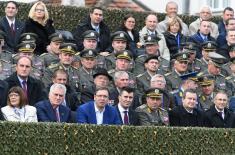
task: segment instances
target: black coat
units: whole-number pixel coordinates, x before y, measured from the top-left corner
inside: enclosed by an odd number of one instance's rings
[[[217,53],[221,54],[223,56],[229,60],[230,58],[229,52],[229,48],[228,44],[224,44],[223,46],[219,47],[219,50],[218,48]]]
[[[94,99],[94,95],[96,88],[94,84],[90,87],[86,87],[81,90],[81,104],[91,101],[95,100]]]
[[[90,30],[94,30],[91,25],[91,20],[89,16],[88,18],[83,21],[83,22],[79,24],[75,30],[73,32],[74,39],[76,40],[76,43],[78,47],[78,51],[82,51],[84,48],[83,43],[83,39],[82,35],[85,31]],[[110,31],[107,25],[102,21],[100,24],[99,29],[100,27],[99,37],[99,41],[97,45],[97,50],[100,51],[105,51],[109,46],[111,42],[110,41]]]
[[[169,111],[169,120],[170,126],[175,126],[194,127],[198,126],[201,127],[205,126],[205,124],[204,113],[201,111],[197,109],[193,109],[193,113],[188,113],[182,105],[176,106],[173,110]]]
[[[34,33],[38,35],[38,37],[36,41],[36,45],[35,54],[37,55],[41,55],[43,53],[47,53],[47,52],[46,48],[48,44],[49,46],[50,41],[48,37],[52,34],[55,33],[55,30],[53,26],[53,21],[49,19],[44,27],[43,25],[42,25],[30,18],[25,22],[25,27],[24,32],[27,33],[25,32],[30,33],[28,32]]]
[[[8,91],[8,83],[4,81],[0,80],[0,107],[2,107],[6,106]]]
[[[206,123],[208,127],[225,128],[234,128],[235,126],[235,114],[231,111],[229,109],[225,108],[224,111],[225,116],[224,119],[222,118],[215,108],[215,105],[212,105],[209,110],[208,109],[205,113]]]
[[[129,119],[129,124],[132,125],[136,125],[134,126],[140,125],[140,120],[138,115],[137,112],[133,111],[135,110],[129,109],[128,113]],[[124,123],[122,120],[121,114],[117,105],[116,108],[118,112],[118,116],[119,118],[122,122],[123,125]]]
[[[6,36],[5,41],[7,45],[12,52],[17,52],[17,51],[16,47],[19,41],[20,37],[20,36],[22,33],[24,29],[24,24],[25,26],[24,22],[22,22],[16,19],[15,22],[14,26],[15,34],[13,35],[11,31],[11,29],[6,17],[3,17],[0,22],[0,29],[6,33]]]
[[[35,104],[36,103],[47,98],[42,82],[36,79],[29,76],[27,82],[27,90],[28,94],[27,94],[29,102],[29,105],[34,106]],[[11,76],[4,80],[8,83],[9,87],[9,89],[13,87],[13,86],[17,86],[21,87],[21,85],[16,73],[16,72],[11,75]]]
[[[166,32],[162,34],[164,35],[166,42],[166,44],[170,52],[170,53],[171,59],[173,55],[174,57],[174,54],[178,53],[179,48],[178,45],[177,37],[176,37],[168,31],[166,31]],[[176,36],[179,36],[179,47],[181,43],[185,43],[187,41],[187,37],[180,33]]]

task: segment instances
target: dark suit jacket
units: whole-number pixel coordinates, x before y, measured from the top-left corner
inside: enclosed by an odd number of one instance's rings
[[[78,107],[77,112],[77,122],[80,123],[97,124],[96,114],[95,112],[94,101],[90,101]],[[117,110],[114,107],[107,105],[105,106],[105,110],[103,114],[103,124],[115,125],[116,124],[121,124],[121,120],[119,119]]]
[[[36,103],[47,98],[45,92],[45,90],[44,90],[42,82],[34,78],[29,76],[27,82],[27,87],[29,104],[30,105],[34,106],[35,104]],[[9,89],[14,86],[20,86],[21,88],[21,85],[16,73],[16,72],[11,75],[11,76],[4,80],[8,83]]]
[[[201,127],[205,126],[205,124],[204,113],[201,111],[197,109],[194,109],[192,114],[187,112],[183,106],[181,105],[180,105],[176,107],[172,109],[174,110],[169,111],[169,120],[170,126],[183,126],[187,127],[190,126],[194,127],[197,126]]]
[[[138,114],[134,111],[135,110],[129,109],[128,113],[129,119],[129,125],[137,125],[135,126],[140,125],[140,120]],[[121,120],[122,124],[124,124],[123,120],[122,119],[121,114],[119,110],[118,106],[115,106],[118,112],[119,119]]]
[[[7,99],[8,93],[8,83],[4,81],[0,80],[0,107],[2,107],[6,106]]]
[[[6,40],[5,40],[7,44],[7,45],[10,49],[11,50],[17,52],[16,47],[19,42],[20,36],[22,33],[24,29],[24,24],[25,26],[24,22],[18,21],[20,20],[15,20],[14,31],[15,29],[15,35],[16,36],[12,35],[10,26],[8,22],[6,17],[3,17],[0,22],[0,29],[6,33]]]
[[[208,127],[225,128],[234,128],[235,126],[235,116],[233,112],[226,108],[224,110],[225,118],[223,119],[220,115],[215,108],[215,105],[212,105],[209,110],[208,109],[205,113],[206,123]]]
[[[43,100],[45,101],[41,101],[37,103],[36,104],[35,106],[37,110],[37,115],[39,123],[40,122],[56,122],[56,116],[54,112],[53,108],[49,100]],[[59,109],[60,119],[61,122],[71,122],[71,111],[68,107],[61,105],[59,105]]]

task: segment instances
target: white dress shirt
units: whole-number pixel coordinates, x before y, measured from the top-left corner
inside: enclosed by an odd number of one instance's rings
[[[118,108],[120,112],[123,124],[124,122],[124,115],[127,110],[128,119],[129,117],[129,113],[128,115],[129,109],[125,109],[119,104],[118,103]],[[129,120],[128,121],[129,123]]]
[[[95,102],[94,107],[95,105],[95,110],[97,123],[98,125],[103,124],[103,116],[105,109],[105,107],[101,112],[97,107]]]

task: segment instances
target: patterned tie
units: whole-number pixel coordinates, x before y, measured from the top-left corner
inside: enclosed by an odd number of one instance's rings
[[[124,111],[124,123],[125,125],[129,125],[128,111]]]
[[[26,98],[28,97],[27,94],[28,96],[27,91],[27,82],[24,80],[22,83],[24,94],[25,92]]]

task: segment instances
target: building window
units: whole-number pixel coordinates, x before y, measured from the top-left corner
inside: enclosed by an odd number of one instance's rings
[[[212,9],[213,10],[221,10],[222,8],[222,10],[226,7],[230,5],[230,0],[208,0],[208,4]]]

